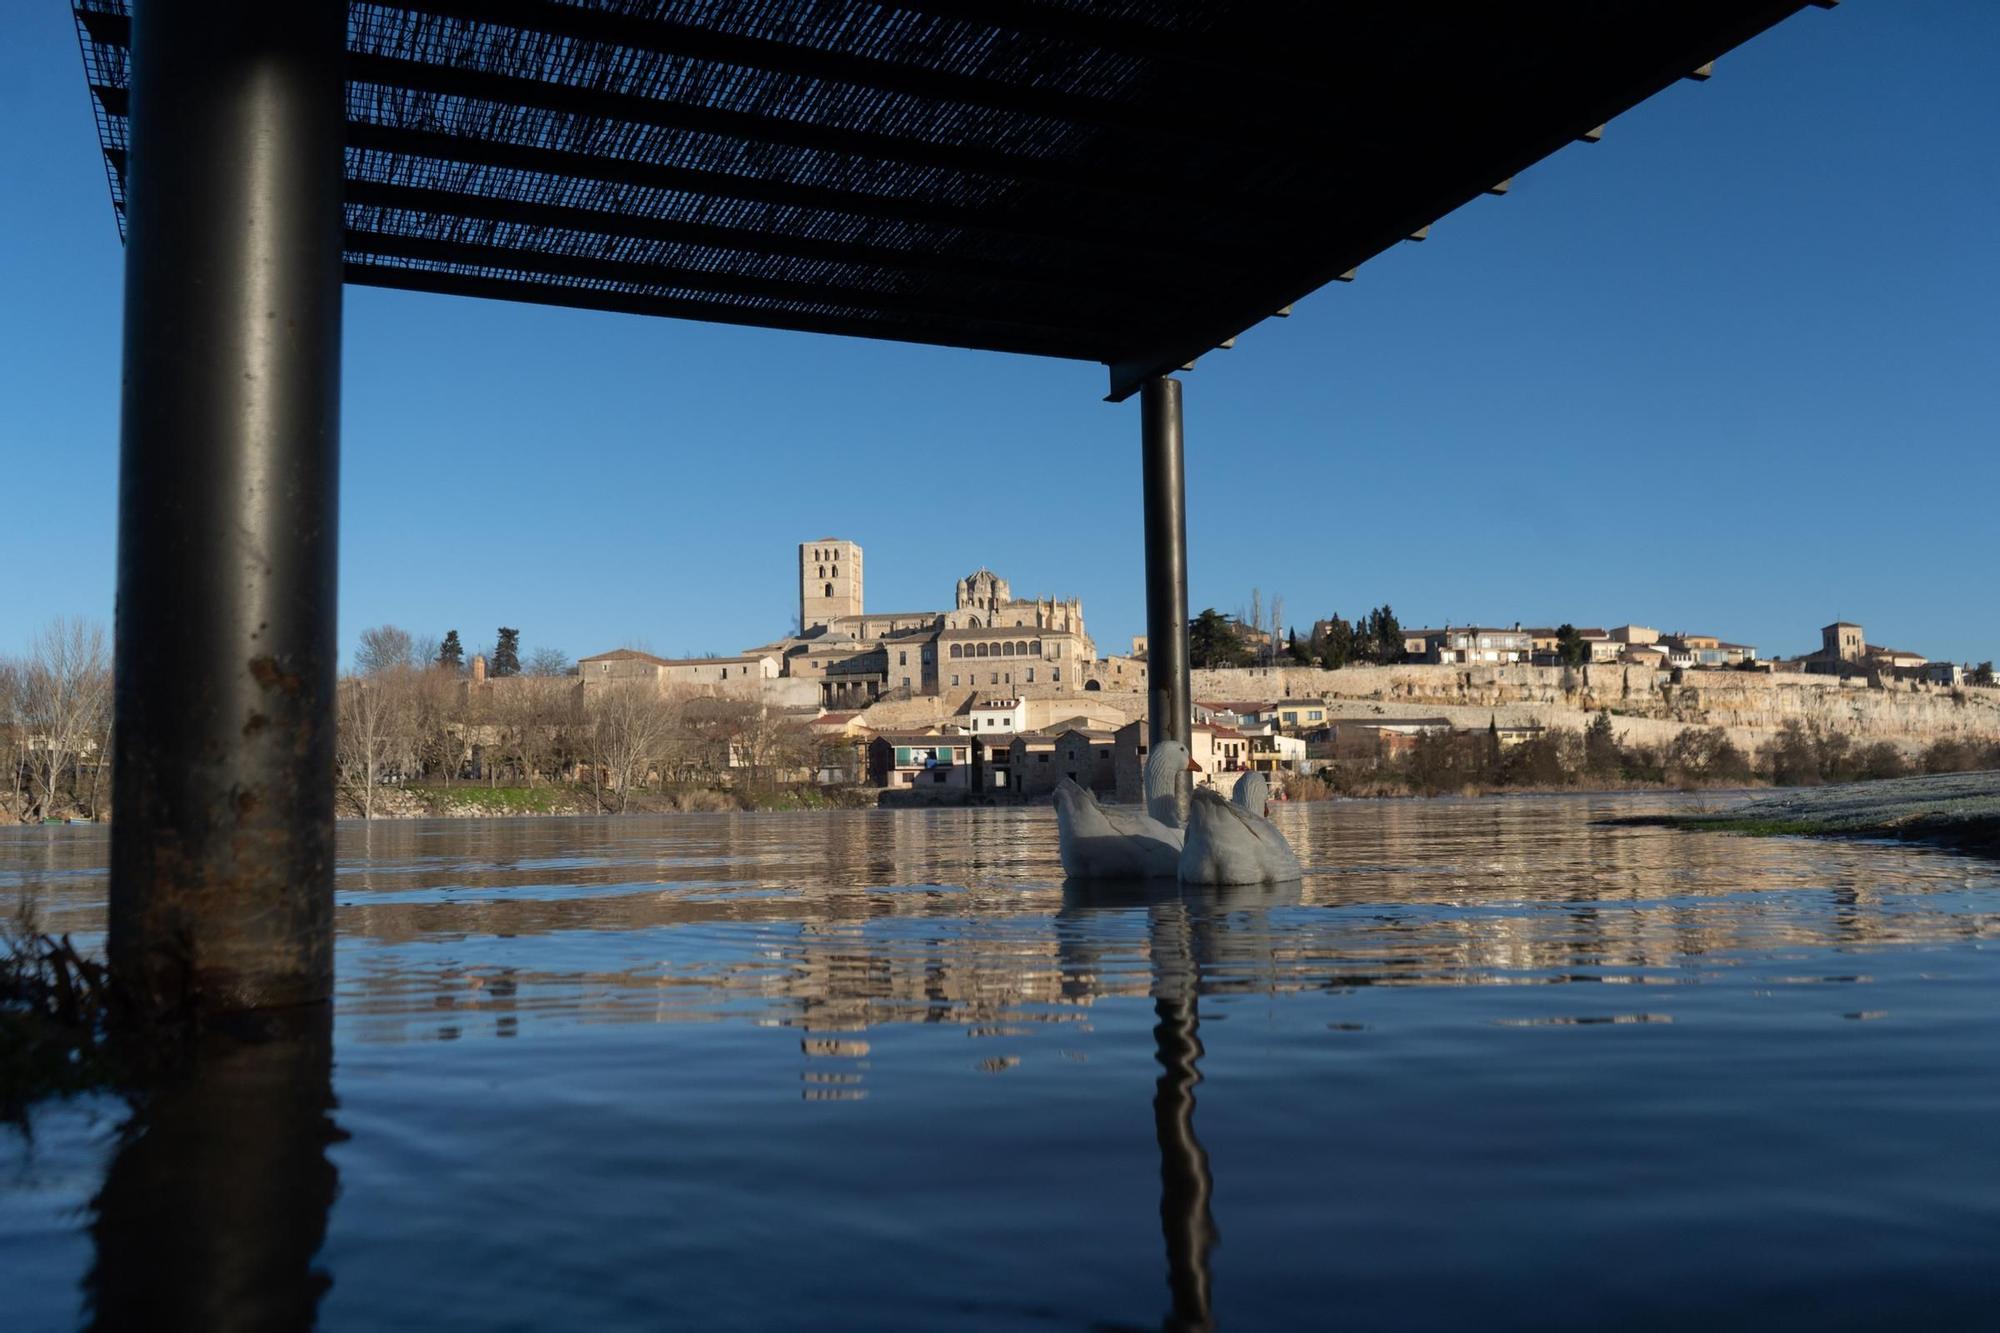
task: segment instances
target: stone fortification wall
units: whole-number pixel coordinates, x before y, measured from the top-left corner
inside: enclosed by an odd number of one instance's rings
[[[1790,719],[1837,730],[1864,744],[1884,739],[1914,750],[1941,739],[2000,738],[2000,689],[1943,687],[1904,683],[1880,684],[1823,676],[1687,671],[1677,685],[1671,672],[1647,667],[1603,664],[1570,669],[1523,666],[1429,666],[1352,667],[1336,671],[1297,667],[1195,671],[1192,692],[1197,700],[1229,702],[1324,698],[1331,717],[1439,716],[1461,729],[1483,728],[1491,721],[1581,729],[1599,712],[1609,711],[1621,740],[1661,745],[1687,726],[1722,726],[1740,746],[1761,747]],[[964,690],[877,704],[862,719],[877,729],[960,722],[968,701],[993,695],[991,690]],[[1030,725],[1039,727],[1074,713],[1142,718],[1147,705],[1143,691],[1086,691],[1031,698]]]
[[[1915,749],[1941,739],[2000,738],[2000,689],[1948,687],[1795,674],[1777,675],[1722,671],[1686,671],[1677,685],[1672,671],[1604,663],[1581,667],[1399,665],[1326,670],[1296,667],[1195,671],[1194,698],[1217,701],[1272,701],[1287,698],[1325,698],[1333,717],[1427,715],[1449,717],[1457,727],[1482,726],[1489,720],[1581,728],[1599,711],[1609,710],[1622,737],[1639,742],[1662,742],[1687,726],[1723,726],[1739,745],[1762,746],[1789,720],[1818,724],[1865,742],[1887,740]]]

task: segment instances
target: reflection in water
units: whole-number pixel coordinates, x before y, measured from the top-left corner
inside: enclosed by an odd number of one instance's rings
[[[1210,1209],[1213,1184],[1208,1157],[1194,1131],[1195,1089],[1200,1080],[1197,1064],[1202,1055],[1196,999],[1191,995],[1181,999],[1160,998],[1154,1003],[1158,1022],[1154,1029],[1157,1058],[1164,1069],[1157,1082],[1154,1103],[1155,1130],[1161,1154],[1161,1222],[1166,1245],[1172,1312],[1169,1329],[1205,1330],[1211,1327],[1210,1252],[1220,1240]]]
[[[330,1279],[314,1267],[338,1184],[326,1149],[341,1136],[331,1120],[331,1012],[324,1005],[265,1016],[233,1033],[205,1034],[190,1073],[139,1100],[92,1207],[96,1263],[86,1279],[86,1303],[98,1329],[196,1330],[309,1329]]]
[[[325,1033],[212,1055],[197,1078],[143,1105],[116,1143],[78,1107],[49,1112],[35,1162],[0,1176],[0,1324],[62,1327],[95,1243],[89,1298],[102,1326],[573,1327],[765,1328],[806,1310],[825,1327],[1284,1327],[1310,1323],[1336,1284],[1345,1322],[1390,1327],[1477,1327],[1501,1311],[1643,1309],[1658,1324],[1797,1323],[1801,1291],[1876,1327],[1990,1323],[2000,1175],[1989,1126],[2000,1111],[2000,881],[1991,865],[1915,849],[1736,838],[1598,824],[1675,798],[1578,798],[1294,805],[1275,814],[1309,873],[1284,891],[1063,885],[1047,809],[381,824],[343,828],[337,915],[341,1122],[355,1139],[334,1148]],[[104,919],[101,830],[0,830],[0,902],[33,883],[50,926],[87,944]],[[1895,1295],[1919,1284],[1948,1318],[1912,1319]]]
[[[1175,1333],[1213,1328],[1211,1254],[1221,1240],[1212,1212],[1213,1180],[1209,1159],[1195,1129],[1196,1090],[1205,1051],[1200,1038],[1199,997],[1207,960],[1241,956],[1231,941],[1238,931],[1256,954],[1265,908],[1298,902],[1303,886],[1297,881],[1276,885],[1194,887],[1163,883],[1096,882],[1072,879],[1064,882],[1063,939],[1071,947],[1091,937],[1090,912],[1147,911],[1155,1057],[1162,1070],[1155,1084],[1153,1119],[1160,1160],[1160,1214],[1172,1308],[1165,1327]],[[1066,975],[1095,964],[1066,949]]]

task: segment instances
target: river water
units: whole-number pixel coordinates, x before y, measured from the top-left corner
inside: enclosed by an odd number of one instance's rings
[[[84,1325],[376,1329],[1479,1327],[1994,1327],[2000,1270],[2000,866],[1921,849],[1600,826],[1596,820],[1673,802],[1656,796],[1321,803],[1276,812],[1310,873],[1290,889],[1231,892],[1065,887],[1046,808],[344,825],[332,1026],[227,1057],[139,1110],[110,1095],[42,1105],[26,1134],[0,1128],[0,1324],[11,1331]],[[106,834],[89,828],[0,831],[0,894],[33,884],[48,930],[101,931]]]

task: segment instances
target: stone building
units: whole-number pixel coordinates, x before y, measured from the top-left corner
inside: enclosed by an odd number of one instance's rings
[[[954,611],[959,614],[947,618],[953,627],[1021,627],[1070,632],[1086,638],[1080,599],[1013,599],[1009,583],[986,568],[981,568],[956,583]]]
[[[929,732],[884,732],[874,737],[868,744],[869,775],[876,786],[893,789],[917,789],[930,795],[963,794],[971,790],[972,766],[971,738],[962,734]]]
[[[800,630],[806,632],[822,627],[842,617],[860,614],[863,608],[863,573],[861,548],[855,543],[830,537],[799,544],[800,603]]]
[[[1050,794],[1061,779],[1065,777],[1101,795],[1111,796],[1116,786],[1116,735],[1108,730],[1067,728],[1015,735],[1011,744],[1009,758],[1015,796],[1028,800]]]
[[[663,691],[677,687],[698,693],[747,698],[764,698],[772,692],[766,686],[783,674],[779,657],[768,653],[730,657],[668,659],[638,650],[622,648],[578,660],[578,672],[586,699],[606,686],[630,682],[650,683]]]
[[[1071,632],[1001,626],[945,629],[938,637],[937,648],[940,689],[1000,689],[1009,694],[1073,693],[1083,691],[1093,661],[1089,639]]]
[[[867,612],[861,548],[857,543],[828,537],[799,544],[800,632],[751,651],[778,657],[783,675],[815,680],[822,707],[858,707],[884,697],[931,695],[960,688],[1040,695],[1083,691],[1096,651],[1085,630],[1080,599],[1016,599],[1008,582],[984,567],[957,581],[951,609],[902,612]],[[1123,662],[1109,675],[1115,689],[1144,672]]]
[[[1810,673],[1843,675],[1914,673],[1920,676],[1929,659],[1923,654],[1867,643],[1862,625],[1842,621],[1822,627],[1822,649],[1797,660],[1797,668]]]
[[[1859,663],[1866,654],[1865,634],[1862,626],[1848,622],[1836,622],[1822,628],[1822,649],[1816,656],[1834,661]]]

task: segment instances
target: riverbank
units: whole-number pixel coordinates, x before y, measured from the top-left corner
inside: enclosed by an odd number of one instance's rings
[[[872,791],[783,785],[723,789],[703,786],[632,790],[622,796],[578,785],[488,786],[473,783],[385,786],[375,791],[367,817],[375,819],[492,818],[744,811],[795,811],[873,806]],[[335,811],[340,818],[363,818],[364,812],[353,791],[340,792]]]
[[[1927,844],[2000,860],[2000,769],[1791,790],[1781,794],[1756,798],[1719,811],[1631,816],[1605,822],[1621,825],[1649,825],[1765,836],[1790,835],[1855,839],[1886,839]]]

